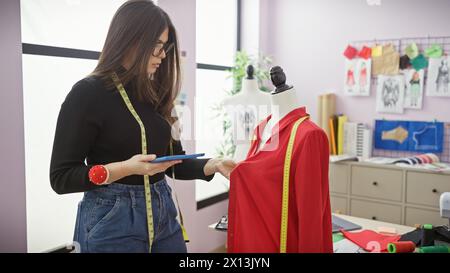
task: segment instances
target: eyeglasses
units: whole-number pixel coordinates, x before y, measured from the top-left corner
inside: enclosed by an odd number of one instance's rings
[[[171,51],[174,47],[174,44],[172,43],[168,44],[158,43],[154,50],[152,54],[153,56],[157,57],[161,56],[161,55],[164,50],[165,54],[166,54]]]

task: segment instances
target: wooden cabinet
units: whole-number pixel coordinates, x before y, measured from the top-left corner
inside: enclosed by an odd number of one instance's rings
[[[336,196],[332,196],[330,197],[331,209],[332,213],[343,214],[348,214],[347,205],[347,198],[343,197]]]
[[[332,212],[388,222],[413,226],[417,224],[427,224],[440,225],[448,223],[447,219],[441,218],[439,212],[439,202],[440,194],[444,192],[450,192],[450,172],[437,173],[418,169],[358,162],[330,163],[330,197]]]
[[[407,172],[407,202],[413,204],[424,205],[439,208],[439,201],[440,195],[444,192],[450,192],[450,175],[435,174],[414,172]]]
[[[348,190],[348,171],[347,173],[348,166],[344,164],[331,164],[329,170],[330,174],[329,178],[330,188],[330,192],[338,193],[342,194],[346,194]]]
[[[439,210],[422,209],[416,208],[407,207],[406,210],[406,217],[405,224],[410,226],[414,226],[418,224],[429,223],[433,224],[434,225],[444,225],[448,224],[448,219],[442,218],[440,216]]]
[[[383,199],[400,202],[402,199],[402,185],[403,175],[402,171],[389,169],[385,170],[378,168],[355,166],[351,166],[352,195],[356,195],[374,198]]]
[[[355,199],[351,199],[351,215],[353,216],[365,218],[380,221],[398,224],[402,224],[402,213],[401,206],[381,203],[380,202],[364,201]]]

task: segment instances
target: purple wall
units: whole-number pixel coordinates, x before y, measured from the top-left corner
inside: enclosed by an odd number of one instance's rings
[[[343,95],[344,59],[342,53],[349,42],[357,40],[390,39],[407,37],[450,36],[450,0],[381,0],[381,6],[368,6],[366,0],[347,0],[343,1],[327,0],[279,0],[275,1],[261,0],[262,32],[266,32],[261,38],[261,47],[264,53],[274,56],[275,64],[282,66],[286,72],[288,82],[294,85],[304,101],[313,117],[316,117],[317,107],[317,96],[323,93],[334,92],[338,95],[337,104],[337,112],[346,113],[352,121],[365,122],[372,126],[374,118],[398,119],[450,121],[450,98],[442,98],[424,97],[423,110],[413,110],[407,109],[403,115],[391,114],[379,114],[375,112],[375,93],[372,89],[370,97],[348,97]]]
[[[0,149],[0,218],[0,252],[27,252],[26,237],[26,207],[25,174],[24,143],[23,101],[22,90],[22,57],[21,34],[20,5],[20,0],[9,0],[0,2],[0,36],[2,40],[0,44],[0,59],[2,63],[0,67],[0,130],[1,134]]]

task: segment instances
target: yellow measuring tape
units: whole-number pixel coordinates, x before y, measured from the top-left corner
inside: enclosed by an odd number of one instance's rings
[[[124,101],[128,109],[133,116],[139,124],[141,132],[141,140],[142,154],[147,154],[147,144],[145,127],[142,121],[133,106],[121,82],[116,73],[112,73],[112,78]],[[147,224],[148,228],[149,240],[149,251],[150,253],[154,237],[153,213],[152,212],[151,195],[150,184],[148,175],[144,175],[144,183],[146,204]],[[189,242],[188,236],[183,223],[183,219],[179,205],[178,199],[176,193],[175,195],[177,203],[177,207],[180,215],[181,228],[185,242]],[[173,146],[171,140],[170,145],[170,154],[173,155]],[[174,165],[172,168],[172,176],[174,180],[175,178]]]
[[[292,127],[288,144],[285,157],[283,175],[283,181],[282,204],[281,220],[280,241],[280,253],[286,253],[287,245],[288,216],[289,194],[289,188],[290,168],[292,156],[292,152],[296,136],[297,130],[300,124],[304,121],[309,118],[309,116],[305,116],[296,121]]]
[[[139,116],[135,110],[123,86],[116,73],[112,73],[112,78],[124,101],[128,109],[139,124],[141,132],[141,140],[142,154],[147,155],[147,144],[145,128],[143,123]],[[148,175],[144,175],[144,181],[145,195],[146,205],[147,221],[149,240],[149,252],[151,252],[152,245],[154,237],[154,233],[153,216],[152,210],[151,195],[150,184]]]

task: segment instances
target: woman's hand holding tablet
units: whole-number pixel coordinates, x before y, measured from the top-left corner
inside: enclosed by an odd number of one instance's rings
[[[148,162],[152,163],[158,163],[162,162],[179,160],[190,159],[201,157],[205,155],[204,153],[199,153],[199,154],[181,155],[165,156],[157,158],[151,161]]]

